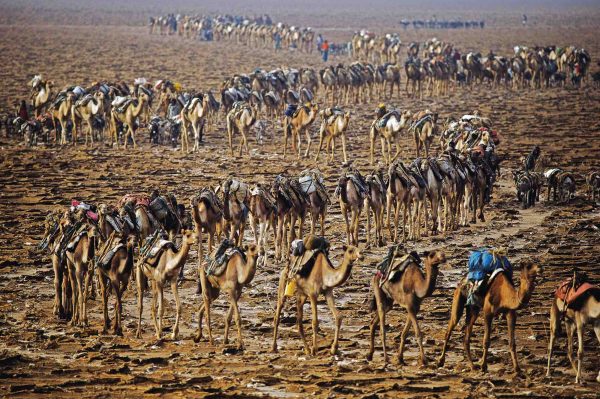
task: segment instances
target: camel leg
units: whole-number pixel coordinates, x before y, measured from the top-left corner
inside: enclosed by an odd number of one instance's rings
[[[399,346],[397,359],[399,365],[404,365],[403,355],[406,341],[406,338],[410,329],[411,321],[407,314],[407,318],[406,318],[404,327],[401,333]]]
[[[560,327],[560,316],[558,308],[554,300],[550,312],[550,334],[548,348],[548,357],[546,377],[551,377],[551,360],[553,352],[553,348],[557,333]]]
[[[231,295],[233,311],[235,316],[236,325],[238,332],[238,342],[237,349],[239,350],[243,350],[244,348],[243,340],[242,339],[241,318],[239,310],[238,303],[239,295],[241,294],[241,290],[240,289],[239,293],[235,293]]]
[[[577,312],[576,315],[576,320],[575,320],[578,339],[577,364],[577,370],[575,384],[581,384],[582,382],[581,374],[581,370],[584,354],[584,348],[583,335],[584,323],[581,316],[581,313]]]
[[[232,320],[233,312],[233,307],[231,303],[231,298],[230,300],[230,305],[227,312],[224,321],[225,319],[224,328],[224,337],[223,341],[224,345],[228,345],[229,341],[228,338],[231,320]]]
[[[335,322],[335,331],[334,340],[332,344],[331,351],[331,355],[335,355],[338,349],[338,345],[339,335],[342,319],[340,315],[338,310],[336,309],[332,291],[328,291],[325,295],[327,302],[329,308],[331,312]]]
[[[334,162],[335,144],[335,137],[331,137],[331,144],[330,142],[331,147],[331,151],[330,162],[332,163]]]
[[[78,294],[77,282],[76,273],[74,267],[74,265],[69,262],[68,266],[69,278],[71,290],[71,303],[70,305],[72,318],[71,319],[71,324],[76,326],[79,322]]]
[[[346,150],[346,137],[345,133],[342,133],[341,137],[342,143],[342,148],[344,160],[344,164],[348,162]],[[333,151],[332,152],[333,154]]]
[[[568,343],[567,351],[567,355],[572,367],[575,372],[577,372],[577,367],[573,358],[573,338],[575,331],[575,324],[571,321],[567,319],[565,321],[567,336],[567,345]]]
[[[78,312],[80,320],[82,326],[86,326],[87,322],[86,317],[84,306],[86,301],[85,295],[87,294],[86,285],[84,285],[88,280],[83,276],[81,271],[76,272],[76,278],[78,294],[77,302],[78,308]]]
[[[487,364],[487,358],[490,342],[490,338],[493,318],[493,314],[490,312],[484,312],[484,335],[482,345],[483,351],[481,359],[480,364],[481,371],[485,373],[488,369]]]
[[[509,336],[509,348],[512,360],[515,373],[520,374],[521,370],[518,364],[516,350],[515,334],[516,316],[516,311],[509,311],[506,316],[508,328]]]
[[[158,292],[158,326],[157,339],[161,339],[162,332],[163,328],[163,320],[165,307],[164,292],[164,286],[160,285],[157,284]]]
[[[307,146],[304,157],[307,158],[309,153],[312,141],[309,128],[305,128],[305,133],[307,141]]]
[[[60,264],[59,258],[53,254],[52,259],[54,274],[54,283],[55,293],[54,306],[53,313],[61,318],[65,315],[64,305],[62,299],[62,290],[63,270]]]
[[[106,334],[110,325],[110,321],[108,311],[108,295],[105,278],[98,272],[99,276],[100,290],[102,300],[103,312],[103,327],[102,334]]]
[[[478,316],[479,310],[472,307],[468,307],[466,312],[467,326],[465,330],[464,343],[464,349],[467,360],[471,370],[475,370],[475,366],[472,359],[470,349],[470,341],[473,327]]]
[[[153,322],[155,328],[155,332],[158,332],[157,309],[157,297],[158,293],[157,292],[158,288],[156,282],[152,280],[152,294],[151,311]]]
[[[371,228],[371,220],[370,215],[371,217],[371,211],[370,207],[368,203],[368,199],[366,197],[365,201],[366,215],[367,221],[366,238],[367,246],[370,245],[371,241],[371,236],[370,232]],[[376,219],[376,214],[374,218]]]
[[[443,367],[445,360],[445,356],[449,340],[453,331],[460,320],[462,316],[464,309],[466,301],[466,296],[462,295],[460,285],[455,290],[453,297],[451,312],[451,317],[446,331],[443,345],[441,354],[438,360],[438,367]]]
[[[316,355],[318,349],[317,342],[318,324],[317,301],[317,296],[311,296],[307,299],[309,299],[311,307],[312,315],[312,328],[313,338],[312,342],[311,353],[313,356]]]
[[[427,359],[424,352],[423,345],[422,341],[423,341],[422,333],[418,324],[418,322],[416,317],[416,313],[411,310],[408,310],[408,318],[412,323],[415,334],[415,337],[419,348],[420,356],[420,360],[419,362],[421,367],[425,367],[427,364]]]
[[[115,297],[114,321],[114,325],[113,332],[114,335],[122,335],[121,328],[120,320],[121,300],[120,295],[121,289],[120,289],[118,280],[113,282],[112,283],[112,287]]]
[[[316,156],[315,157],[315,161],[318,161],[318,159],[320,152],[322,148],[323,141],[324,139],[325,133],[321,134],[319,139],[319,143]],[[330,147],[328,146],[325,148],[327,149]],[[326,150],[325,155],[327,155],[327,151]]]
[[[307,355],[311,353],[308,347],[308,343],[305,336],[303,324],[303,307],[305,303],[307,298],[300,294],[297,298],[297,323],[299,334],[303,342],[304,347],[304,351]]]
[[[346,229],[347,237],[347,244],[350,245],[350,227],[348,218],[347,209],[345,205],[344,206],[342,201],[340,204],[341,206],[341,210],[344,217]]]
[[[277,352],[277,342],[278,328],[280,320],[280,315],[286,300],[285,293],[286,278],[288,270],[286,266],[282,271],[280,277],[278,289],[278,295],[276,313],[275,311],[273,326],[273,335],[272,352]]]
[[[171,286],[176,305],[176,316],[175,323],[173,327],[172,336],[172,340],[176,340],[178,336],[180,319],[181,313],[181,301],[179,296],[178,289],[177,279],[172,279]]]
[[[213,345],[213,341],[211,325],[210,310],[210,306],[209,293],[206,291],[204,289],[208,290],[208,284],[207,284],[203,286],[203,288],[204,310],[206,311],[206,319],[207,327],[209,338],[209,342],[212,346]]]
[[[382,152],[382,156],[386,165],[389,165],[390,161],[389,156],[389,154],[386,154],[386,142],[384,137],[382,135],[380,138]]]
[[[136,269],[136,281],[138,297],[138,324],[136,334],[136,338],[141,338],[141,325],[143,306],[143,290],[144,285],[142,279],[143,281],[143,274],[139,266]]]
[[[199,306],[198,317],[198,328],[197,333],[194,337],[193,339],[195,343],[199,343],[202,338],[202,321],[204,313],[204,302],[201,302]]]
[[[325,236],[325,210],[323,210],[320,215],[321,219],[321,235],[324,236]]]
[[[378,313],[379,312],[375,311],[373,312],[372,313],[372,317],[369,330],[370,338],[369,343],[370,341],[369,351],[366,357],[367,361],[372,361],[374,350],[375,330],[379,322],[379,318]]]

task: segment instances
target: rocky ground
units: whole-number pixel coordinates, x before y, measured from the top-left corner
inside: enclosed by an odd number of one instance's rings
[[[283,316],[279,354],[269,353],[280,264],[270,259],[241,297],[241,311],[246,349],[242,354],[221,343],[226,299],[217,300],[213,319],[214,347],[205,341],[195,344],[191,338],[197,326],[196,251],[192,250],[180,293],[184,304],[180,340],[155,340],[146,297],[143,339],[134,339],[136,302],[133,288],[125,293],[124,337],[101,335],[101,302],[90,301],[90,328],[72,328],[52,315],[52,270],[48,255],[37,251],[44,215],[56,206],[67,206],[73,197],[96,203],[115,203],[124,193],[159,189],[173,192],[184,201],[206,185],[214,186],[231,174],[249,183],[268,182],[284,170],[294,175],[310,165],[322,169],[331,196],[341,170],[340,155],[332,165],[282,155],[281,130],[271,131],[263,147],[251,140],[250,158],[230,158],[227,153],[224,121],[207,136],[199,154],[187,155],[167,147],[150,146],[144,130],[137,151],[116,150],[99,143],[90,149],[41,145],[31,150],[15,140],[0,137],[0,369],[0,394],[10,396],[102,397],[148,395],[215,397],[467,397],[472,396],[597,397],[600,386],[595,380],[600,362],[600,348],[589,327],[585,335],[584,386],[576,386],[567,360],[565,338],[560,338],[554,361],[554,378],[545,378],[549,310],[555,286],[578,266],[599,283],[600,208],[585,197],[582,177],[578,179],[578,196],[566,205],[543,201],[534,208],[521,210],[515,198],[511,172],[533,145],[539,145],[551,164],[582,174],[599,169],[600,92],[589,85],[580,90],[565,88],[519,92],[484,87],[457,90],[445,98],[410,99],[404,92],[387,103],[412,110],[433,109],[443,117],[460,116],[476,109],[492,119],[503,140],[497,151],[507,156],[485,221],[443,236],[428,237],[406,245],[419,251],[442,248],[449,259],[441,270],[434,296],[425,300],[418,318],[424,333],[426,354],[431,364],[439,354],[454,285],[465,272],[469,251],[481,245],[508,246],[511,262],[534,257],[544,268],[544,280],[537,286],[529,306],[518,312],[516,349],[525,375],[515,376],[511,369],[505,321],[501,318],[494,321],[488,374],[469,371],[462,358],[462,332],[454,334],[445,368],[417,368],[416,342],[410,334],[405,367],[394,363],[384,368],[380,351],[367,363],[370,288],[369,281],[386,248],[365,248],[364,226],[360,234],[365,259],[355,266],[349,281],[334,294],[343,319],[339,354],[332,357],[326,350],[332,339],[333,323],[325,302],[318,304],[321,324],[320,353],[314,357],[303,355],[295,326],[295,306],[289,301]],[[0,109],[7,109],[16,98],[28,96],[27,82],[34,73],[42,73],[60,84],[108,79],[169,78],[192,88],[216,87],[225,76],[258,68],[320,66],[317,56],[248,48],[230,43],[198,43],[173,37],[148,36],[146,28],[119,26],[69,26],[57,24],[37,26],[0,25],[0,88]],[[588,48],[594,59],[600,51],[594,28],[579,29],[545,24],[527,30],[505,23],[478,32],[406,32],[407,41],[437,36],[465,48],[496,48],[507,53],[514,44],[571,43]],[[368,162],[368,128],[379,98],[368,103],[345,105],[352,113],[348,152],[356,167],[367,173],[371,168]],[[337,266],[346,234],[337,202],[329,207],[327,234],[332,243],[332,261]],[[390,312],[388,342],[394,353],[405,311]],[[330,25],[335,27],[361,25],[360,14],[331,14]],[[407,135],[403,138],[402,159],[411,160],[415,154],[413,141]],[[475,328],[473,350],[478,358],[483,329],[479,322]],[[171,326],[174,302],[168,289],[167,326]],[[345,30],[338,28],[334,34],[343,37]],[[309,14],[297,18],[309,21]]]

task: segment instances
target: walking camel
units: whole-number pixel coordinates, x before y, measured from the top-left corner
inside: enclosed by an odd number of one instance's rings
[[[235,251],[227,261],[226,267],[220,274],[207,276],[203,266],[200,269],[200,280],[202,292],[202,302],[199,309],[198,318],[198,332],[194,339],[195,342],[199,342],[202,338],[202,322],[204,313],[206,312],[206,320],[208,332],[209,342],[212,346],[213,342],[211,325],[210,308],[211,304],[217,299],[221,291],[228,293],[230,305],[225,318],[224,344],[228,345],[228,334],[232,316],[235,315],[235,320],[238,332],[238,338],[237,349],[241,351],[244,347],[242,338],[241,321],[238,304],[243,288],[251,282],[255,274],[259,253],[257,245],[246,245],[244,248],[244,256],[239,250]]]
[[[366,195],[366,187],[361,182],[363,179],[357,171],[350,171],[341,177],[336,190],[342,214],[345,221],[348,245],[358,245],[358,237],[360,218]],[[350,220],[347,218],[350,212]]]
[[[479,364],[482,371],[487,372],[487,355],[490,343],[491,325],[494,317],[501,313],[506,314],[509,337],[509,350],[511,355],[514,371],[520,373],[520,368],[517,360],[515,336],[516,311],[527,305],[535,287],[536,278],[543,272],[541,267],[529,261],[524,261],[521,266],[520,285],[517,290],[505,272],[499,272],[489,284],[483,300],[484,331],[483,344],[483,354]],[[472,370],[476,369],[470,353],[470,341],[473,327],[481,309],[471,306],[466,306],[467,296],[466,277],[458,285],[454,293],[450,320],[446,331],[441,355],[438,360],[438,367],[442,367],[444,364],[447,347],[452,332],[458,323],[466,307],[466,326],[464,340],[465,356]]]
[[[116,335],[122,335],[122,296],[127,288],[134,264],[133,251],[133,237],[129,238],[124,245],[117,237],[114,233],[108,240],[104,246],[105,252],[97,264],[97,273],[101,292],[103,309],[103,333],[105,334],[110,326],[110,318],[108,314],[108,297],[111,289],[115,296],[115,307],[114,328],[113,333]]]
[[[360,260],[361,256],[359,249],[353,246],[343,246],[344,253],[342,261],[338,267],[334,268],[326,253],[319,251],[316,255],[313,266],[308,270],[302,270],[292,278],[296,286],[297,310],[297,324],[300,336],[303,342],[305,353],[315,355],[317,351],[317,337],[318,327],[317,300],[320,294],[324,295],[335,322],[335,333],[333,342],[331,346],[331,354],[336,355],[342,318],[335,306],[333,290],[346,282],[350,275],[355,261]],[[286,299],[285,291],[288,280],[288,266],[282,270],[279,282],[277,307],[274,319],[274,327],[272,351],[277,353],[277,338],[281,312]],[[310,302],[312,313],[312,325],[313,335],[312,346],[309,346],[304,333],[303,320],[303,308],[307,298]],[[311,238],[305,238],[305,243]]]
[[[328,162],[333,162],[334,158],[335,144],[336,137],[341,137],[343,155],[345,164],[348,162],[346,150],[346,132],[348,128],[350,116],[350,112],[343,113],[342,111],[334,112],[333,115],[327,115],[325,111],[321,111],[320,114],[322,118],[322,121],[319,134],[320,137],[318,149],[315,159],[317,162],[322,146],[324,139],[326,142],[325,146],[327,152],[331,147],[331,155]]]
[[[308,157],[311,144],[311,140],[309,128],[316,118],[318,113],[318,105],[309,103],[308,104],[300,106],[296,112],[290,117],[285,117],[284,124],[284,157],[287,151],[288,136],[291,136],[292,149],[298,152],[298,160],[301,156],[301,134],[305,133],[307,141],[307,146],[304,157]]]
[[[38,91],[33,98],[32,104],[34,108],[35,112],[35,116],[37,117],[44,113],[45,108],[47,107],[52,97],[52,89],[54,85],[54,81],[41,81],[41,76],[38,85],[39,88]]]
[[[422,301],[433,293],[437,278],[439,265],[445,263],[446,259],[444,252],[438,250],[425,253],[424,265],[425,269],[425,275],[412,256],[405,262],[410,262],[399,275],[382,276],[387,280],[382,282],[379,274],[375,275],[371,282],[373,294],[371,309],[373,315],[370,326],[370,348],[367,358],[371,362],[374,351],[374,343],[375,329],[379,323],[384,359],[384,363],[388,363],[386,344],[385,316],[392,308],[395,303],[406,309],[407,315],[404,327],[401,334],[398,358],[399,364],[403,364],[403,355],[406,337],[412,323],[420,353],[420,365],[424,367],[427,363],[423,348],[421,331],[418,324],[417,317]]]
[[[372,211],[375,224],[375,233],[373,237],[373,244],[380,246],[384,245],[383,231],[384,221],[384,212],[387,201],[386,194],[386,186],[383,177],[383,170],[376,170],[370,174],[365,178],[368,188],[368,192],[365,201],[365,205],[367,216],[367,245],[371,245],[371,211]]]
[[[114,138],[114,143],[119,144],[118,135],[118,123],[126,125],[126,129],[124,139],[124,147],[127,148],[129,136],[132,140],[134,149],[136,147],[135,134],[137,127],[136,119],[140,116],[149,103],[150,97],[144,92],[140,92],[139,97],[130,101],[123,105],[117,106],[113,105],[111,112],[112,130],[112,138]],[[111,144],[113,142],[111,138]]]
[[[199,194],[191,198],[191,211],[195,230],[196,238],[198,245],[198,251],[199,267],[204,260],[203,239],[202,235],[203,231],[207,233],[208,237],[207,241],[208,253],[211,253],[215,237],[218,238],[222,232],[223,207],[215,193],[209,188],[203,188]]]
[[[370,162],[373,166],[374,158],[374,153],[375,141],[378,135],[381,141],[382,155],[386,164],[390,164],[393,160],[391,154],[392,142],[395,141],[397,150],[393,158],[395,159],[400,153],[400,132],[406,125],[411,116],[411,111],[404,111],[402,112],[393,112],[386,118],[382,118],[378,119],[372,123],[370,131]]]
[[[151,311],[157,339],[161,340],[163,322],[164,308],[164,286],[170,282],[176,304],[176,317],[171,336],[173,340],[177,339],[181,312],[181,301],[179,297],[177,281],[180,271],[184,266],[187,260],[190,248],[195,243],[195,236],[193,232],[189,230],[184,230],[182,244],[181,248],[177,249],[172,241],[160,241],[156,247],[149,253],[147,257],[141,258],[136,265],[136,277],[138,296],[138,322],[136,338],[141,338],[141,324],[143,308],[143,299],[145,278],[151,281],[152,285],[152,300]],[[156,304],[158,300],[158,323]]]
[[[575,384],[582,383],[581,374],[581,370],[584,353],[584,326],[587,324],[592,324],[594,331],[599,343],[600,343],[600,287],[594,286],[584,281],[579,287],[573,287],[573,280],[568,280],[558,288],[566,288],[566,292],[559,296],[557,291],[550,310],[550,336],[548,348],[547,378],[551,376],[551,361],[554,343],[558,332],[560,331],[561,319],[565,320],[567,335],[567,345],[568,343],[567,355],[573,369],[576,373]],[[578,345],[577,358],[577,363],[576,365],[572,355],[573,349],[573,340],[574,332],[577,332]],[[600,371],[596,379],[600,383]]]
[[[93,95],[89,95],[76,102],[72,107],[71,114],[73,125],[73,141],[76,142],[78,135],[78,127],[81,123],[81,121],[85,121],[88,127],[88,131],[85,135],[85,145],[88,146],[88,134],[92,145],[94,141],[92,122],[93,118],[104,113],[104,95],[101,91],[97,91]]]
[[[244,148],[249,155],[249,149],[247,140],[247,136],[250,130],[255,123],[257,118],[257,109],[245,103],[237,103],[227,114],[226,119],[227,125],[228,139],[230,151],[230,155],[233,156],[233,135],[236,131],[241,134],[242,138],[240,142],[239,156],[242,156]]]
[[[189,151],[189,142],[190,126],[194,133],[194,142],[192,152],[197,152],[199,149],[199,143],[201,143],[203,138],[203,133],[206,122],[208,112],[208,108],[207,104],[208,100],[208,96],[194,97],[182,110],[180,114],[183,126],[182,149],[183,153]]]

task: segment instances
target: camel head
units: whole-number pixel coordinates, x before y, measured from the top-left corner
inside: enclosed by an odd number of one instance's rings
[[[357,260],[361,260],[362,259],[362,255],[357,247],[351,245],[347,246],[345,245],[342,247],[344,251],[344,257],[347,257],[350,262],[353,262]]]
[[[182,237],[183,241],[182,242],[188,245],[194,245],[196,242],[196,235],[194,231],[192,230],[182,230]]]
[[[259,249],[257,245],[253,244],[248,244],[250,245],[244,245],[243,248],[245,253],[248,258],[256,258],[259,254]]]
[[[538,277],[543,277],[543,268],[539,265],[530,260],[526,260],[520,263],[520,269],[523,276],[527,277],[527,279],[531,281]]]
[[[103,92],[98,90],[94,93],[94,97],[97,101],[102,102],[103,102],[105,97]]]
[[[408,122],[412,117],[412,112],[407,110],[406,110],[401,113],[400,127],[405,127]]]
[[[423,254],[427,259],[427,261],[431,266],[436,267],[446,262],[446,257],[444,252],[440,250],[435,250],[433,251],[427,251]]]

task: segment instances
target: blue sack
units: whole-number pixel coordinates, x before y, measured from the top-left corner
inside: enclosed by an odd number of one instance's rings
[[[483,280],[486,274],[490,274],[497,269],[502,269],[506,272],[508,277],[512,280],[512,266],[506,256],[494,256],[489,248],[481,248],[472,252],[469,258],[468,265],[469,270],[468,279],[476,281]]]
[[[297,109],[297,105],[293,104],[288,104],[288,105],[285,111],[285,115],[291,118]]]

